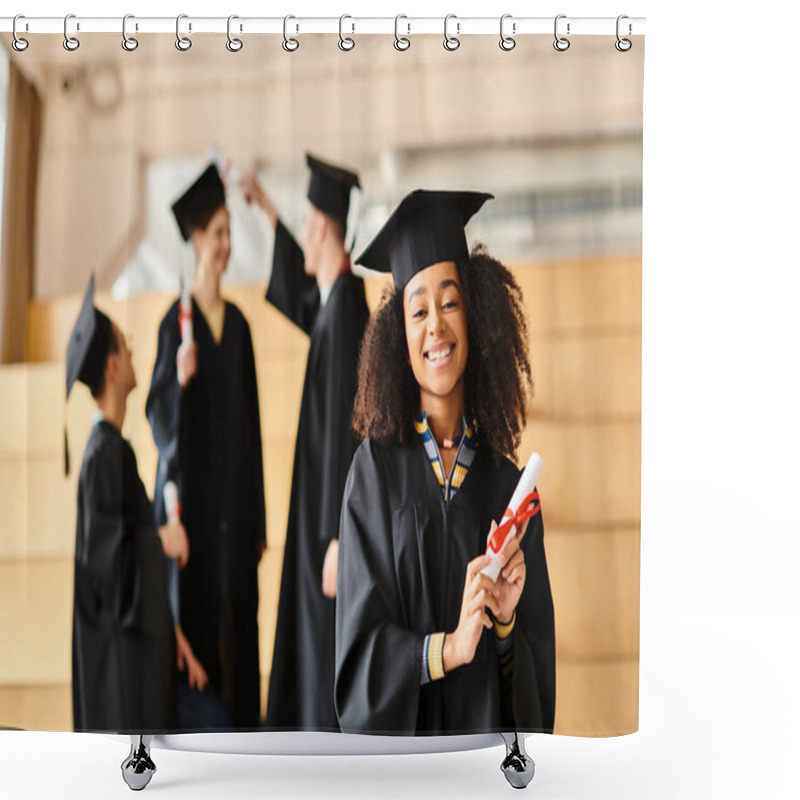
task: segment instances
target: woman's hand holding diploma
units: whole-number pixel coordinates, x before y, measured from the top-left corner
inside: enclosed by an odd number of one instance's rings
[[[491,629],[493,624],[486,611],[487,607],[496,617],[501,609],[494,595],[495,583],[487,576],[480,572],[489,562],[487,555],[482,555],[468,562],[459,621],[455,631],[445,636],[443,651],[443,666],[446,673],[473,660],[477,646],[484,629]]]
[[[512,618],[524,587],[526,575],[526,566],[523,552],[520,546],[521,541],[527,529],[528,519],[520,527],[519,531],[507,545],[501,554],[499,563],[501,570],[496,582],[492,584],[492,592],[497,604],[497,611],[492,611],[496,621],[501,624],[508,624]],[[493,522],[489,535],[497,528],[497,524]]]

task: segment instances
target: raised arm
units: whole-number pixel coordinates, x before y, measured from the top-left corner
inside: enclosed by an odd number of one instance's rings
[[[240,186],[248,204],[255,204],[265,213],[275,233],[271,280],[265,298],[306,333],[310,333],[320,302],[319,291],[315,279],[305,273],[303,251],[279,217],[277,210],[268,194],[261,185],[253,172],[247,172],[241,177]]]
[[[320,293],[315,279],[305,273],[303,252],[282,221],[278,220],[276,225],[271,277],[265,299],[272,304],[292,322],[309,335],[320,306]]]

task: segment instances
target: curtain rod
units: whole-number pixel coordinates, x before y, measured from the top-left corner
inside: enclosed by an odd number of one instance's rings
[[[501,17],[461,17],[449,15],[446,23],[444,17],[358,17],[347,15],[340,17],[231,17],[203,17],[180,15],[180,36],[215,33],[224,34],[229,32],[237,35],[258,34],[322,34],[347,35],[376,34],[410,36],[418,34],[446,34],[451,37],[479,34],[501,34]],[[615,17],[572,17],[560,14],[556,23],[556,17],[518,17],[506,14],[502,21],[503,35],[508,37],[531,34],[554,34],[557,23],[559,36],[590,35],[644,35],[646,18],[622,16],[619,20]],[[29,34],[66,34],[73,36],[91,33],[123,33],[123,17],[40,17],[19,15],[16,22],[16,32],[19,37]],[[176,33],[179,19],[173,17],[138,17],[128,14],[125,24],[125,34]],[[14,29],[14,17],[0,17],[0,32],[11,33]]]

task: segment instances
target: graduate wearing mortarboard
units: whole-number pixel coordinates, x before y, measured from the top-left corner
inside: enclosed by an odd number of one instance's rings
[[[418,192],[408,194],[356,263],[393,274],[394,284],[371,319],[364,337],[354,418],[356,430],[364,438],[355,455],[347,481],[341,519],[336,642],[336,706],[342,730],[355,733],[437,734],[553,730],[555,695],[554,620],[540,514],[528,521],[503,555],[503,569],[496,583],[479,572],[487,563],[486,538],[503,515],[521,474],[514,464],[532,384],[521,290],[510,272],[480,247],[469,253],[463,227],[491,195],[473,192]]]
[[[360,184],[357,174],[306,155],[310,173],[301,249],[279,218],[270,199],[251,174],[243,178],[244,195],[263,209],[276,229],[272,273],[266,299],[311,337],[296,441],[290,505],[266,723],[269,728],[338,729],[333,699],[335,606],[339,521],[344,484],[356,445],[351,424],[357,377],[358,350],[369,313],[362,280],[351,273],[350,256],[345,243],[351,191]]]
[[[240,310],[221,295],[220,283],[231,253],[229,216],[224,185],[216,168],[211,164],[171,207],[183,239],[195,249],[195,267],[191,282],[191,296],[182,312],[179,299],[171,307],[160,324],[157,357],[145,408],[159,454],[153,505],[158,522],[167,519],[163,488],[170,481],[177,485],[180,498],[180,514],[189,538],[191,557],[179,576],[178,616],[186,640],[182,688],[201,693],[186,710],[193,720],[191,727],[230,727],[220,721],[225,715],[204,713],[224,704],[234,727],[252,729],[260,727],[260,679],[257,614],[259,601],[257,567],[266,546],[266,524],[259,406],[254,356],[249,325]],[[191,314],[193,335],[182,341],[182,314]]]
[[[76,381],[84,383],[90,390],[99,410],[85,448],[78,486],[78,511],[75,559],[72,672],[74,730],[79,731],[99,730],[136,733],[153,733],[173,730],[176,723],[176,641],[168,603],[164,555],[184,561],[188,553],[185,531],[179,523],[155,529],[151,504],[139,476],[134,451],[121,434],[128,395],[136,385],[130,351],[119,328],[93,305],[94,281],[91,277],[77,322],[69,340],[67,355],[67,399]]]

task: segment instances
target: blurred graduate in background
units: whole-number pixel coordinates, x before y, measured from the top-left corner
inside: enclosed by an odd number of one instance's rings
[[[291,495],[266,723],[270,729],[339,730],[333,701],[335,613],[339,519],[345,481],[355,447],[351,421],[356,390],[358,351],[369,313],[362,280],[353,274],[346,242],[347,222],[352,190],[360,188],[357,174],[306,154],[310,175],[300,247],[281,220],[269,197],[251,173],[243,176],[242,187],[248,200],[257,204],[267,215],[276,233],[267,300],[311,338],[295,448]]]
[[[162,523],[171,512],[164,499],[168,483],[177,486],[182,520],[188,535],[192,555],[179,576],[179,600],[174,610],[185,636],[181,648],[183,698],[181,723],[195,728],[258,728],[260,724],[260,680],[257,612],[259,603],[257,567],[267,543],[260,418],[254,356],[249,324],[239,309],[222,296],[220,284],[231,254],[230,223],[224,185],[215,165],[210,165],[171,207],[183,239],[194,247],[195,266],[188,292],[173,303],[160,325],[156,361],[145,409],[159,455],[154,501],[156,519]]]
[[[98,409],[84,452],[78,486],[78,509],[75,557],[72,672],[74,730],[143,733],[174,730],[176,723],[176,641],[167,596],[165,554],[184,563],[188,555],[187,535],[179,522],[155,528],[151,504],[140,478],[133,448],[121,435],[128,395],[137,386],[129,348],[119,327],[93,305],[94,281],[92,276],[68,344],[67,357],[67,398],[77,380],[89,387]]]

